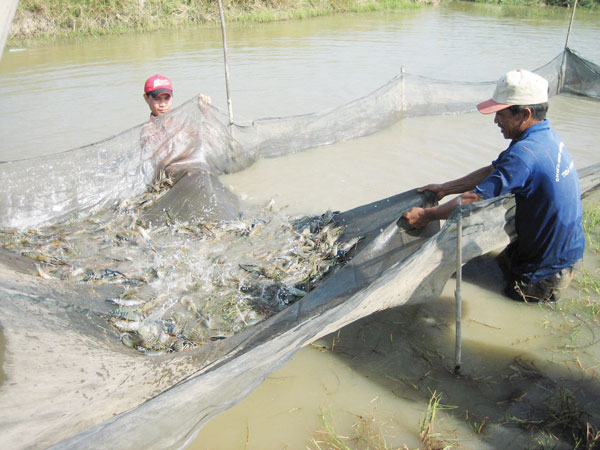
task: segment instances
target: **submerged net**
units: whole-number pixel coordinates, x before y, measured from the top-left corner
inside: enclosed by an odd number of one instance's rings
[[[441,230],[434,222],[422,231],[406,230],[398,215],[411,206],[436,203],[431,197],[412,191],[341,213],[326,212],[316,217],[289,217],[271,205],[246,206],[219,182],[217,175],[241,170],[260,158],[273,157],[375,132],[406,116],[470,111],[493,90],[493,83],[444,82],[404,74],[367,96],[342,107],[304,116],[256,120],[250,124],[229,126],[224,114],[194,98],[170,114],[102,142],[53,156],[0,164],[0,181],[6,188],[0,202],[0,261],[1,321],[6,340],[5,370],[7,381],[0,388],[0,407],[11,414],[0,421],[0,442],[7,447],[87,448],[101,442],[105,448],[167,448],[184,446],[211,417],[233,405],[303,346],[355,320],[382,309],[436,298],[455,269],[455,218],[450,218]],[[513,199],[506,197],[471,205],[463,211],[463,261],[506,245],[512,237]],[[598,98],[600,68],[568,50],[537,71],[550,81],[551,93],[566,92]],[[598,186],[598,166],[580,172],[583,192]]]

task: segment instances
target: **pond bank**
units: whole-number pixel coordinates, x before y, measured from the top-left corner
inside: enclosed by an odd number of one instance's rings
[[[42,0],[20,0],[7,46],[17,46],[28,40],[50,40],[58,38],[75,38],[135,32],[149,32],[161,30],[189,28],[201,26],[212,26],[219,23],[218,2],[191,2],[184,0],[116,0],[105,2],[62,0],[50,2]],[[226,22],[260,23],[294,19],[302,19],[339,13],[395,10],[417,8],[423,5],[438,5],[440,0],[275,0],[265,2],[248,2],[241,0],[224,2]],[[571,7],[572,0],[548,0],[544,3],[533,0],[510,0],[506,1],[478,1],[477,3],[501,4],[505,7],[524,7],[529,10],[528,15],[545,15],[555,8]],[[600,0],[582,0],[579,4],[584,8],[597,10]]]
[[[9,46],[24,40],[34,39],[73,38],[87,36],[95,36],[133,32],[149,32],[161,30],[209,26],[219,23],[219,11],[217,2],[189,2],[185,0],[125,0],[106,2],[63,0],[48,2],[41,0],[21,0],[15,15],[9,40]],[[226,22],[259,23],[293,19],[301,19],[345,12],[359,12],[408,8],[415,8],[422,4],[438,4],[439,0],[274,0],[267,2],[246,2],[242,1],[224,2],[223,6]]]

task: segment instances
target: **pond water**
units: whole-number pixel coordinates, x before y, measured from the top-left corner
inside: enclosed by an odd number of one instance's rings
[[[494,383],[500,393],[510,391],[510,367],[516,358],[534,358],[539,367],[559,373],[548,361],[570,360],[557,354],[548,324],[560,323],[561,312],[510,302],[497,293],[499,286],[492,269],[489,276],[469,277],[464,288],[464,371],[468,376],[458,382],[443,369],[452,366],[453,338],[453,279],[448,284],[441,298],[428,304],[384,312],[347,327],[301,352],[242,402],[215,419],[201,431],[191,449],[264,448],[319,448],[317,442],[328,442],[325,424],[331,424],[340,436],[352,436],[357,426],[375,439],[381,431],[391,448],[421,446],[418,433],[433,388],[444,392],[444,404],[461,405],[461,417],[444,415],[440,427],[468,448],[494,448],[493,439],[482,440],[473,424],[495,414],[488,405],[501,400],[489,393]],[[531,18],[525,9],[484,6],[451,2],[438,6],[383,13],[349,14],[299,21],[228,27],[229,57],[234,117],[239,122],[261,117],[302,114],[340,105],[371,92],[399,73],[403,65],[409,73],[442,79],[469,81],[493,81],[506,71],[517,67],[536,69],[563,51],[570,11],[543,11]],[[177,104],[201,92],[211,96],[215,105],[226,111],[220,32],[217,28],[130,36],[117,36],[21,49],[6,49],[0,64],[0,119],[4,132],[0,160],[13,160],[55,153],[103,139],[146,120],[148,112],[141,96],[144,79],[157,71],[172,78]],[[272,199],[291,213],[318,214],[328,209],[345,210],[430,182],[444,182],[487,164],[507,145],[490,116],[473,113],[409,118],[375,135],[257,163],[245,171],[220,178],[244,199],[258,204]],[[549,116],[580,168],[597,162],[600,110],[598,102],[569,95],[551,99]],[[597,15],[583,14],[576,19],[569,47],[596,63],[600,63],[600,22]],[[581,359],[587,368],[597,363],[598,349],[592,346]],[[587,255],[585,266],[596,267],[595,256]],[[490,430],[496,442],[504,442],[500,431]],[[349,448],[364,448],[356,441],[348,441]],[[509,437],[519,443],[519,432]],[[504,379],[493,377],[509,370]],[[475,419],[463,420],[470,413]]]
[[[371,92],[399,73],[402,66],[410,73],[441,79],[469,81],[494,81],[505,71],[518,67],[533,69],[545,64],[562,51],[570,16],[568,11],[545,13],[548,17],[528,17],[524,10],[457,3],[385,13],[338,15],[302,21],[294,21],[255,25],[233,25],[228,28],[230,79],[234,117],[236,122],[268,116],[302,114],[340,105]],[[171,77],[175,88],[175,103],[180,104],[201,91],[211,96],[215,105],[226,111],[224,75],[220,31],[216,28],[146,35],[116,36],[23,49],[6,49],[0,64],[0,121],[5,141],[0,150],[0,161],[63,151],[106,138],[145,121],[148,116],[147,107],[141,98],[143,82],[150,75],[158,72]],[[579,11],[569,46],[594,62],[600,61],[600,50],[597,45],[599,18]]]

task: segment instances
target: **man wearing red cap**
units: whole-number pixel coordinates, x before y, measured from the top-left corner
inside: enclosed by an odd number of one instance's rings
[[[144,92],[143,96],[150,109],[150,121],[143,126],[140,138],[142,148],[152,154],[158,169],[154,175],[155,180],[159,177],[162,170],[166,170],[171,159],[169,155],[174,153],[168,144],[175,132],[176,127],[170,124],[170,121],[158,120],[158,117],[169,112],[172,104],[173,90],[171,82],[169,79],[161,75],[156,74],[148,78],[144,85]],[[169,131],[172,127],[173,131]]]
[[[173,94],[173,90],[171,82],[168,78],[157,74],[148,78],[145,83],[143,96],[151,111],[151,118],[164,114],[170,111],[172,103]],[[198,99],[201,107],[212,102],[210,97],[203,94],[199,94]]]
[[[163,76],[157,74],[150,77],[146,80],[144,87],[144,98],[151,111],[151,117],[155,117],[170,111],[172,102],[173,90],[172,85],[169,79]]]
[[[511,193],[515,195],[516,204],[515,223],[518,238],[506,248],[499,259],[506,281],[505,294],[514,299],[528,301],[555,301],[572,280],[574,267],[583,256],[585,241],[582,225],[582,209],[578,175],[573,162],[560,137],[550,126],[546,116],[548,105],[548,83],[544,78],[524,70],[517,70],[506,73],[498,82],[492,98],[476,106],[482,114],[495,113],[495,120],[505,138],[511,140],[509,147],[490,165],[477,170],[457,180],[424,186],[419,191],[433,191],[439,200],[450,194],[461,194],[461,204],[466,204]],[[455,200],[430,208],[412,208],[403,214],[411,227],[420,228],[432,220],[446,219],[457,204]]]
[[[177,171],[181,176],[199,158],[198,154],[201,144],[197,128],[185,126],[185,120],[171,116],[166,118],[160,117],[170,112],[172,104],[173,88],[170,80],[164,76],[157,74],[148,78],[144,85],[144,98],[150,109],[150,121],[143,126],[140,138],[142,148],[153,155],[156,165],[155,178],[159,177],[164,169],[166,175],[173,177]],[[203,94],[198,95],[198,105],[205,115],[208,115],[207,105],[211,103],[211,98]]]

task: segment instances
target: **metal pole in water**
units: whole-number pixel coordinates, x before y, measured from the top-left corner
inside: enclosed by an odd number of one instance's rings
[[[219,11],[220,15],[220,19],[222,32],[223,46],[225,73],[226,90],[228,110],[229,114],[229,124],[232,126],[233,122],[232,101],[231,100],[229,82],[229,75],[227,55],[227,42],[225,24],[223,9],[221,0],[218,0]]]
[[[459,195],[457,203],[458,212],[457,229],[457,248],[456,271],[456,287],[455,291],[456,315],[456,319],[455,352],[455,366],[454,370],[455,374],[459,374],[461,365],[462,339],[461,321],[462,313],[461,282],[462,284],[462,215],[461,198]]]

